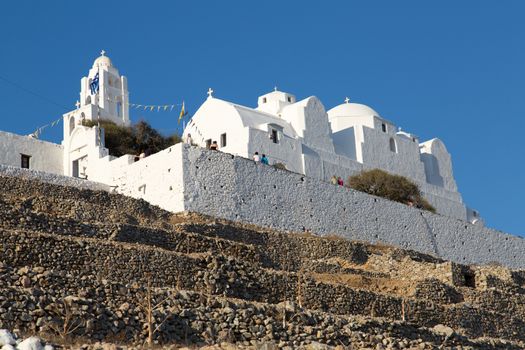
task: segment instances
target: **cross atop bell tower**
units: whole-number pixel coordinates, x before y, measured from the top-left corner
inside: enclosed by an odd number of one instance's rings
[[[119,125],[129,125],[129,96],[126,77],[120,75],[117,68],[113,64],[110,58],[106,54],[106,50],[101,50],[99,57],[95,59],[94,63],[87,76],[81,79],[80,108],[84,113],[84,119],[90,120],[105,119],[110,120]]]

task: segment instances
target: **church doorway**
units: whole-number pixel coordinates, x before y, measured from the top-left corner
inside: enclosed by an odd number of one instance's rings
[[[72,176],[75,177],[79,177],[79,160],[74,160],[72,164]]]

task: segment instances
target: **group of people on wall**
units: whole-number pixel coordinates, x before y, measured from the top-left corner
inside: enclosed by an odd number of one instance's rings
[[[346,184],[341,176],[335,176],[335,175],[330,178],[330,182],[332,185],[336,185],[343,186]]]
[[[256,151],[253,156],[252,158],[255,163],[266,164],[264,165],[269,165],[269,161],[268,157],[264,154],[260,155],[258,151]],[[212,141],[207,148],[211,150],[219,151],[219,147],[217,141]],[[189,145],[193,145],[193,140],[190,133],[189,132],[184,140],[185,144]],[[283,166],[285,169],[284,165]]]
[[[333,175],[330,180],[331,184],[335,185],[344,186],[344,180],[339,176],[337,176]]]
[[[269,161],[265,154],[261,154],[263,155],[261,157],[257,151],[256,151],[253,156],[252,158],[255,163],[259,163],[269,165]]]

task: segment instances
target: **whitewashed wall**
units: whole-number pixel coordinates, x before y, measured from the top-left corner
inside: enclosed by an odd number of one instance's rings
[[[110,172],[112,179],[111,185],[115,190],[118,193],[137,198],[142,198],[150,203],[172,212],[179,212],[184,210],[184,195],[182,174],[183,170],[182,159],[182,144],[178,144],[162,151],[128,165],[126,164],[132,160],[128,156],[124,156],[109,163],[108,171]]]
[[[17,167],[21,167],[21,154],[30,155],[30,169],[57,174],[63,174],[63,147],[60,145],[32,138],[11,133],[0,131],[0,164]]]
[[[370,242],[382,242],[436,255],[460,263],[487,263],[495,261],[514,268],[525,268],[525,240],[499,231],[469,224],[464,221],[415,209],[408,206],[314,179],[295,173],[280,170],[245,159],[220,152],[209,151],[194,147],[177,146],[172,147],[175,153],[182,152],[180,156],[173,157],[183,166],[183,187],[184,195],[176,198],[184,200],[183,209],[223,218],[291,231],[306,231],[322,235],[335,234],[348,238]],[[167,209],[174,204],[157,201],[159,205]],[[155,182],[164,187],[168,184],[158,178]]]

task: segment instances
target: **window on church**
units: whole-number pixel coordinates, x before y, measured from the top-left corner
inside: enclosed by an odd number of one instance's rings
[[[272,139],[273,143],[278,143],[278,134],[277,130],[273,129],[272,128],[270,138]]]
[[[290,96],[287,96],[287,101],[291,103],[292,101],[292,100]]]
[[[387,132],[387,128],[385,123],[382,123],[382,131],[386,133]]]
[[[207,139],[205,142],[206,148],[209,149],[210,149],[212,141],[211,139]]]
[[[221,148],[226,146],[227,142],[226,141],[226,133],[222,133],[224,134],[221,134],[220,139],[220,146]]]
[[[31,156],[23,154],[21,154],[21,168],[24,168],[29,169],[30,167],[30,160]]]
[[[73,131],[75,127],[75,118],[73,117],[71,117],[69,121],[69,132],[70,136]]]
[[[397,148],[396,143],[394,139],[395,138],[390,138],[390,149],[392,152],[397,153]]]
[[[267,102],[267,98],[265,97],[263,97],[262,101],[264,102],[262,103],[266,103]]]

